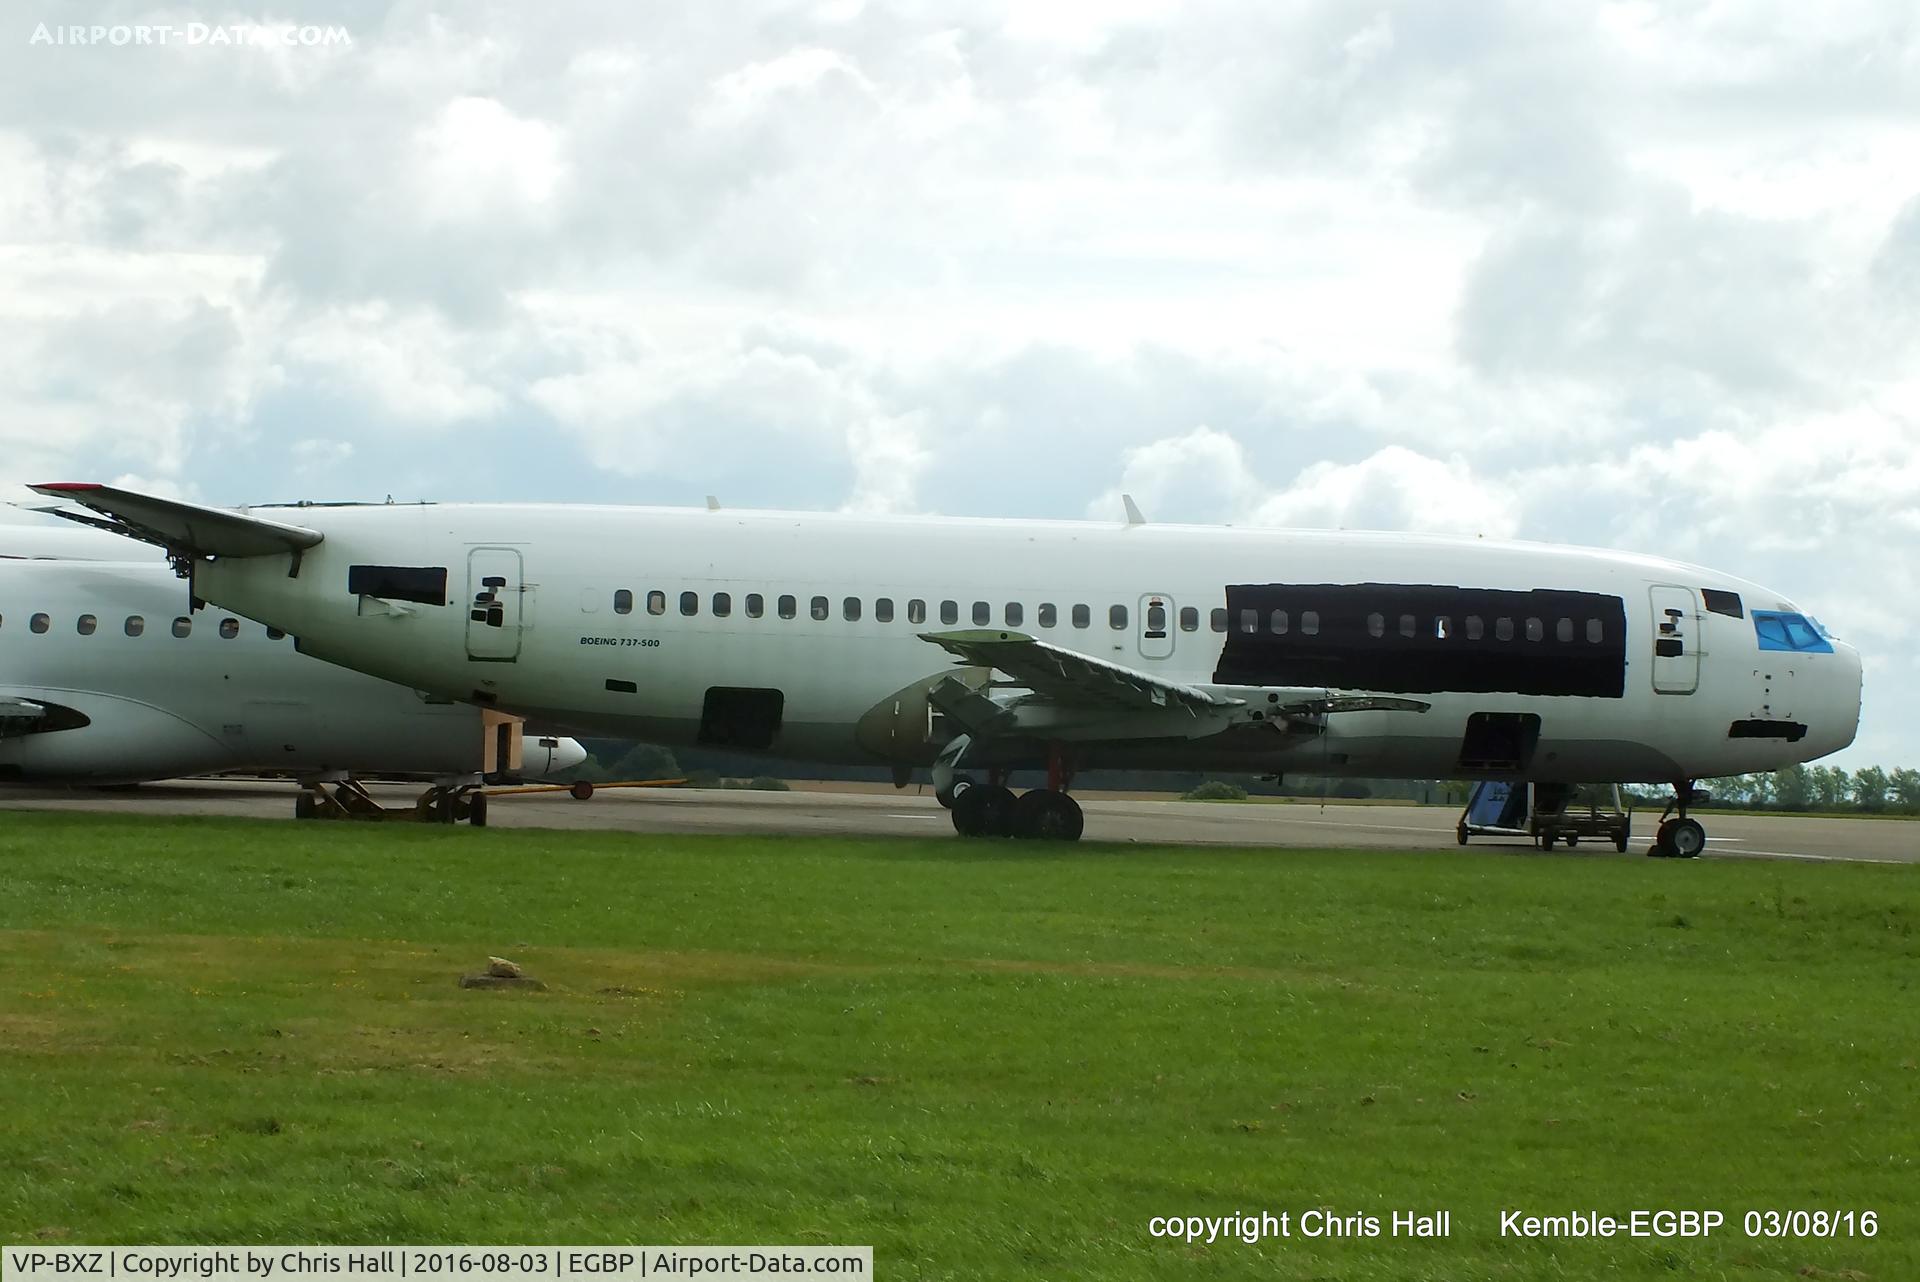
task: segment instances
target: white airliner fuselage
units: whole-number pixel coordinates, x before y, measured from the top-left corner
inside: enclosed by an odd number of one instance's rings
[[[1390,534],[562,506],[388,505],[257,508],[210,532],[205,510],[96,487],[50,487],[174,548],[200,597],[296,634],[302,651],[413,687],[610,734],[814,758],[956,768],[1049,767],[1055,792],[1072,769],[1104,765],[1399,777],[1500,777],[1555,781],[1686,781],[1810,761],[1852,741],[1860,705],[1860,661],[1775,590],[1682,563],[1592,549]]]

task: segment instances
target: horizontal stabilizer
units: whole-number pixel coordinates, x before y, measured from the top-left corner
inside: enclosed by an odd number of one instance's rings
[[[77,504],[106,519],[75,513],[56,513],[75,520],[163,547],[179,555],[241,557],[296,553],[319,544],[323,536],[318,531],[253,516],[237,510],[215,508],[92,483],[50,483],[30,486],[35,492]]]

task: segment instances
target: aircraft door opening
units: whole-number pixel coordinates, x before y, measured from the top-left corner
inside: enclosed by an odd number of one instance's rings
[[[467,652],[470,658],[479,661],[512,662],[518,657],[521,641],[524,587],[520,552],[505,548],[475,548],[470,551],[468,573],[468,619],[466,633]]]
[[[1697,689],[1699,670],[1698,615],[1693,591],[1687,587],[1658,585],[1650,589],[1652,612],[1652,682],[1655,692],[1665,694],[1691,694]]]
[[[1174,623],[1175,607],[1171,598],[1163,594],[1149,594],[1142,597],[1139,602],[1138,643],[1141,657],[1151,659],[1163,659],[1172,656],[1174,645]]]

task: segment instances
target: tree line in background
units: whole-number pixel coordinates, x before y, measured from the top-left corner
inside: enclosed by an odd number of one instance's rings
[[[789,779],[821,779],[888,782],[892,776],[886,767],[825,765],[702,749],[671,750],[655,745],[622,740],[585,739],[589,758],[571,777],[600,782],[684,778],[697,786],[780,788]],[[1868,767],[1850,772],[1836,767],[1796,765],[1780,771],[1736,776],[1704,782],[1716,805],[1756,810],[1920,814],[1920,770]],[[1249,794],[1303,798],[1402,800],[1427,804],[1464,805],[1472,785],[1459,780],[1387,780],[1290,776],[1281,780],[1232,775],[1221,780]],[[1188,794],[1211,780],[1203,772],[1085,771],[1075,786],[1091,790]],[[1639,807],[1663,807],[1670,794],[1668,788],[1634,786],[1624,789]],[[917,772],[915,786],[924,784],[925,772]]]

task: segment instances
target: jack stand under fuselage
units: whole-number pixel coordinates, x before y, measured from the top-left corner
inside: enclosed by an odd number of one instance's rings
[[[359,781],[347,776],[328,777],[304,782],[295,806],[295,818],[376,821],[387,820],[450,824],[464,820],[475,826],[487,825],[487,794],[481,790],[482,778],[476,775],[444,778],[435,782],[411,806],[389,807],[381,805]]]

